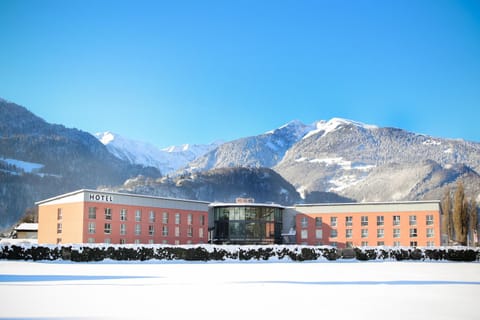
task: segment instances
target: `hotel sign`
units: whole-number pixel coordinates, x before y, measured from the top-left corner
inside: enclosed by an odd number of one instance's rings
[[[98,194],[90,193],[89,196],[89,200],[92,201],[110,202],[113,202],[113,197],[112,195]]]

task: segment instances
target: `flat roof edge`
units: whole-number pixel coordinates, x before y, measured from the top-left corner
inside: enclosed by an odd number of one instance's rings
[[[210,204],[210,202],[206,201],[186,199],[164,197],[148,195],[130,193],[120,192],[106,191],[90,189],[81,189],[74,191],[59,195],[43,200],[35,202],[35,205],[40,205],[55,200],[75,195],[81,193],[87,192],[96,193],[100,193],[114,195],[128,196],[140,198],[145,198],[162,200],[177,201],[196,203],[205,204]]]

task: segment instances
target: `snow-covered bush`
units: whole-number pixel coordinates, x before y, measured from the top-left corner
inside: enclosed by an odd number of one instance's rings
[[[108,260],[123,261],[141,261],[152,260],[169,261],[173,260],[196,261],[221,261],[225,260],[242,261],[334,261],[340,259],[355,259],[360,261],[383,260],[397,261],[410,260],[435,261],[439,260],[462,261],[480,261],[480,248],[456,247],[421,248],[397,247],[362,247],[342,250],[327,246],[275,245],[265,246],[207,245],[185,245],[181,246],[159,245],[112,245],[94,244],[45,246],[31,244],[19,245],[5,244],[0,246],[0,259],[15,260],[62,260],[78,262],[87,262]]]

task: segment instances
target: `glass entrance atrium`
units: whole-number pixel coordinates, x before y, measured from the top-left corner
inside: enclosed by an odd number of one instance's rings
[[[276,205],[242,204],[223,204],[213,206],[214,220],[214,227],[213,242],[219,244],[277,244],[281,243],[282,219],[283,207]]]

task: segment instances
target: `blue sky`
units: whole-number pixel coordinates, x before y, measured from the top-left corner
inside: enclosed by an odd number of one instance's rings
[[[160,147],[186,143],[209,143],[218,139],[227,140],[258,134],[275,128],[295,119],[308,123],[334,117],[341,117],[379,126],[391,126],[436,136],[480,141],[480,1],[414,0],[349,1],[345,0],[287,1],[199,1],[42,1],[0,0],[0,97],[24,106],[47,121],[94,132],[109,130],[134,139],[150,142]]]

